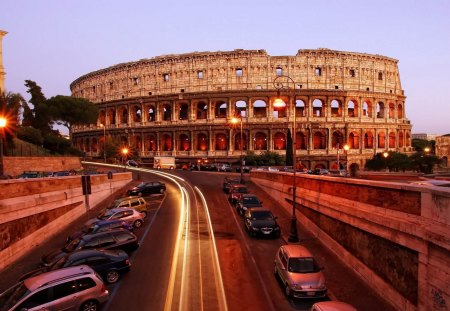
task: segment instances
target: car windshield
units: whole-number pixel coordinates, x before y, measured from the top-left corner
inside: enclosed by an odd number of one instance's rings
[[[106,210],[102,213],[98,215],[98,218],[102,220],[105,220],[110,218],[110,216],[111,216],[116,212],[111,209],[108,209]]]
[[[237,187],[239,188],[235,188],[233,191],[237,193],[247,193],[247,189],[243,187]]]
[[[314,258],[310,257],[302,257],[298,258],[290,258],[288,264],[288,270],[289,272],[300,273],[315,273],[319,271],[320,269],[317,264]]]
[[[3,311],[9,310],[18,302],[24,297],[29,294],[29,290],[28,289],[24,284],[23,282],[20,282],[7,290],[1,294],[0,295],[0,310]]]
[[[78,246],[79,242],[80,244],[80,239],[78,238],[73,240],[64,247],[63,250],[65,252],[69,252],[69,253],[74,251]]]
[[[252,212],[252,219],[255,220],[273,220],[273,216],[271,212],[269,211],[256,211]]]
[[[260,203],[258,199],[255,197],[243,197],[243,203],[244,205],[249,204],[258,204]]]

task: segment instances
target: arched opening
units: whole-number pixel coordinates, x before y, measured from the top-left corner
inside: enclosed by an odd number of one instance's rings
[[[99,123],[105,125],[106,125],[106,113],[103,109],[103,111],[101,111],[99,119]]]
[[[206,134],[202,133],[199,133],[197,136],[197,150],[200,151],[204,151],[208,150],[208,140]]]
[[[348,140],[348,144],[351,150],[352,149],[358,149],[359,147],[359,134],[356,132],[351,132],[349,135]]]
[[[402,104],[398,104],[397,109],[398,119],[403,119],[403,108]]]
[[[140,135],[135,135],[133,138],[133,144],[131,145],[135,146],[136,149],[139,153],[142,149],[142,140]]]
[[[364,135],[364,148],[369,149],[369,148],[373,148],[373,133],[371,132],[366,132]]]
[[[325,149],[326,143],[325,145],[326,139],[326,138],[324,134],[322,132],[318,131],[314,133],[313,138],[313,145],[314,149]]]
[[[265,101],[261,100],[256,100],[253,104],[253,114],[255,118],[259,118],[266,117],[267,115],[267,105]]]
[[[342,117],[342,103],[340,101],[336,100],[332,100],[331,103],[331,116],[334,117]]]
[[[362,109],[363,109],[362,113],[363,111],[363,117],[372,117],[372,105],[370,101],[365,101],[363,104]]]
[[[238,133],[236,133],[234,137],[234,149],[237,150],[241,150],[241,136],[240,132]],[[245,133],[242,133],[242,150],[247,150],[247,137]]]
[[[313,117],[323,117],[323,102],[319,99],[315,99],[313,102]]]
[[[172,135],[170,134],[166,133],[161,136],[161,143],[162,151],[172,151],[173,149],[173,144]]]
[[[139,106],[133,106],[133,113],[132,118],[134,123],[138,123],[141,122],[141,114],[142,116],[141,107]]]
[[[93,138],[92,141],[92,152],[96,153],[97,151],[98,153],[98,142],[96,138]]]
[[[378,132],[378,148],[385,148],[386,144],[385,140],[386,138],[385,139],[385,134],[384,132],[380,132],[379,134]]]
[[[344,136],[342,132],[338,131],[334,131],[332,135],[332,148],[341,149],[343,148],[344,142]]]
[[[218,118],[226,118],[227,114],[227,103],[220,101],[215,104],[215,117]]]
[[[279,99],[285,104],[283,105],[279,105],[282,107],[273,107],[273,117],[276,118],[285,118],[287,114],[287,104],[283,99]]]
[[[350,100],[348,103],[347,110],[348,108],[348,116],[351,117],[358,117],[358,103],[354,100]]]
[[[277,150],[285,150],[286,148],[286,136],[284,133],[278,132],[274,134],[274,149]]]
[[[305,104],[303,100],[297,99],[295,103],[296,117],[305,117],[306,115]]]
[[[189,110],[189,105],[186,103],[181,103],[179,107],[179,120],[188,120]]]
[[[148,121],[150,122],[154,122],[156,119],[156,110],[154,106],[152,105],[151,105],[147,107]]]
[[[178,146],[178,150],[183,151],[189,151],[190,149],[190,140],[188,135],[186,134],[180,134],[179,137]]]
[[[384,118],[384,103],[382,102],[378,102],[376,106],[377,119],[378,118]]]
[[[390,102],[392,103],[389,103],[389,117],[390,119],[394,119],[395,117],[395,107],[394,103]]]
[[[402,131],[401,130],[398,134],[398,144],[399,148],[402,148],[404,145],[404,136]]]
[[[267,150],[267,136],[265,133],[261,132],[257,132],[254,137],[254,150]]]
[[[145,149],[152,152],[158,151],[157,150],[157,141],[155,135],[151,134],[149,136],[148,134],[146,138]]]
[[[171,121],[172,117],[172,108],[170,104],[164,104],[163,107],[163,112],[162,110],[163,117],[163,121]]]
[[[240,100],[235,103],[235,116],[244,117],[242,118],[247,117],[247,104],[245,101],[241,100]]]
[[[319,163],[315,165],[314,168],[315,169],[326,169],[326,166],[324,164],[320,163]]]
[[[85,141],[84,145],[85,149],[86,152],[90,152],[91,150],[91,146],[90,142],[88,138],[86,138]]]
[[[120,123],[123,124],[127,124],[128,122],[128,110],[125,108],[122,109],[122,110]]]
[[[196,114],[196,118],[200,120],[201,119],[207,119],[208,104],[207,106],[207,104],[203,102],[199,102],[197,105]]]
[[[411,141],[410,134],[408,131],[406,134],[406,146],[409,147],[411,146]]]
[[[306,150],[307,148],[307,139],[306,135],[302,132],[297,132],[296,135],[296,150]]]
[[[390,132],[389,135],[389,148],[395,148],[395,144],[396,136],[395,132]]]
[[[223,133],[219,133],[215,135],[215,150],[220,151],[226,151],[228,146],[227,139],[226,135]]]

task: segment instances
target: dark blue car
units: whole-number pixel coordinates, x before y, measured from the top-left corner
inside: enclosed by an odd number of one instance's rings
[[[110,284],[116,283],[120,279],[121,275],[129,271],[130,271],[130,264],[129,257],[125,251],[121,250],[104,250],[88,249],[86,250],[82,250],[67,254],[49,266],[32,271],[22,276],[20,279],[21,280],[46,272],[68,267],[82,265],[88,265],[100,275],[104,281]]]
[[[75,239],[79,238],[84,235],[94,233],[123,228],[133,232],[133,226],[125,221],[118,219],[112,219],[110,220],[99,220],[88,226],[83,227],[81,231],[78,231],[74,233],[67,238],[67,243]]]

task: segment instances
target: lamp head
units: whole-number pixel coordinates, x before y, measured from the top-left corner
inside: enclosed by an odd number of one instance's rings
[[[7,119],[4,117],[0,117],[0,128],[5,128],[7,125]]]
[[[231,123],[233,124],[237,124],[239,122],[238,118],[234,117],[231,119]]]
[[[278,108],[282,108],[286,106],[286,103],[281,99],[280,95],[280,91],[278,89],[277,92],[277,97],[274,102],[273,105],[274,107]]]
[[[129,151],[128,148],[123,148],[122,150],[122,154],[125,155],[127,155]]]
[[[384,158],[386,158],[390,155],[389,154],[388,152],[384,152],[383,154]]]
[[[350,149],[349,145],[345,144],[343,147],[345,151],[348,151]]]
[[[425,150],[424,151],[427,153],[431,150],[429,149],[431,148],[427,147],[423,149]],[[1,125],[0,124],[0,126],[1,126]]]

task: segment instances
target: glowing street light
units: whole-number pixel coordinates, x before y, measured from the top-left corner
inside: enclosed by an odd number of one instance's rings
[[[7,124],[8,123],[6,118],[2,116],[0,116],[0,176],[3,176],[4,172],[3,159],[3,140],[5,135],[4,134],[4,129],[6,128]]]
[[[231,119],[231,123],[236,125],[239,121],[240,123],[240,183],[243,183],[243,125],[242,116],[239,118],[234,117]]]
[[[293,112],[292,137],[293,135],[293,162],[292,160],[293,168],[293,183],[292,187],[293,191],[292,204],[292,215],[291,222],[290,235],[287,240],[290,242],[297,242],[299,241],[297,229],[296,210],[296,112],[295,101],[292,100],[295,95],[295,81],[291,77],[284,75],[278,75],[273,82],[274,85],[277,90],[277,97],[273,103],[273,106],[278,108],[285,107],[286,103],[280,98],[280,90],[285,89],[284,83],[276,80],[283,79],[287,80],[287,84],[292,81],[293,87],[293,93],[290,97],[290,105],[292,108],[291,112]],[[286,147],[286,155],[288,151]],[[289,85],[286,86],[288,89]]]

